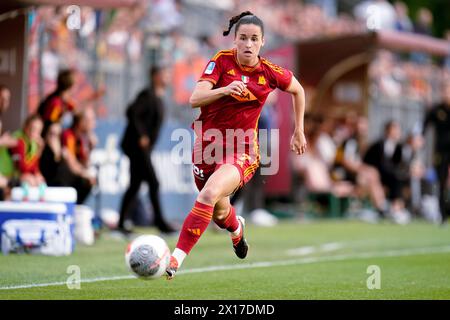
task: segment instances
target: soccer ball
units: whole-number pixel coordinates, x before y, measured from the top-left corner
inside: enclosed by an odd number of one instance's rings
[[[164,273],[170,262],[170,250],[165,240],[155,235],[142,235],[132,241],[128,246],[125,255],[126,264],[129,270],[138,277],[142,279],[153,279],[161,277]]]

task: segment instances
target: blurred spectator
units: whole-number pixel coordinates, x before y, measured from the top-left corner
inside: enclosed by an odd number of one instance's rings
[[[95,118],[95,113],[90,107],[84,110],[75,114],[73,123],[71,128],[64,130],[62,136],[62,142],[67,162],[71,172],[83,179],[78,179],[74,185],[72,185],[77,191],[77,203],[80,204],[84,203],[92,188],[96,183],[96,179],[89,171],[89,162],[91,150],[95,147],[97,140],[94,131],[96,123]]]
[[[43,132],[43,136],[45,145],[39,162],[41,172],[45,179],[48,186],[59,186],[64,185],[63,182],[66,178],[67,172],[71,172],[70,171],[63,155],[63,150],[61,141],[62,131],[61,125],[56,122],[49,125]]]
[[[181,25],[183,21],[183,17],[180,12],[181,0],[152,0],[149,6],[149,19],[147,20],[148,28],[155,32],[164,33],[168,32],[173,29]]]
[[[417,13],[417,17],[414,26],[414,32],[421,35],[428,36],[433,36],[432,28],[433,20],[433,16],[430,10],[426,8],[420,8]],[[418,52],[413,52],[411,55],[412,62],[413,61],[420,64],[427,64],[431,62],[431,59],[429,55],[424,53]]]
[[[17,140],[13,137],[7,132],[2,132],[2,115],[8,110],[10,103],[10,99],[11,93],[9,89],[4,85],[0,85],[0,201],[4,199],[6,190],[11,179],[13,174],[14,168],[8,149],[16,146]]]
[[[313,37],[328,36],[335,36],[345,34],[352,34],[362,32],[364,28],[361,23],[342,13],[334,19],[329,18],[328,13],[334,10],[328,10],[327,2],[334,2],[329,0],[315,0],[316,4],[305,4],[301,1],[294,0],[281,2],[262,0],[250,0],[243,2],[236,2],[235,12],[241,11],[250,10],[267,23],[267,33],[265,36],[269,43],[280,43],[281,39],[295,40],[308,39]]]
[[[293,166],[294,172],[298,174],[303,178],[304,184],[308,192],[313,193],[330,193],[338,197],[343,197],[351,195],[354,191],[353,185],[347,181],[333,181],[330,174],[330,168],[320,155],[317,146],[317,142],[321,133],[320,124],[316,121],[312,121],[308,124],[307,117],[305,120],[305,133],[307,137],[308,145],[307,151],[300,157],[293,157]]]
[[[376,208],[380,216],[386,217],[388,212],[388,205],[385,194],[378,171],[373,166],[365,164],[362,160],[362,154],[364,154],[368,130],[368,122],[366,117],[359,116],[353,127],[352,134],[337,148],[336,159],[333,172],[336,177],[340,180],[346,180],[356,184],[360,192],[361,196],[369,196],[374,208]]]
[[[422,7],[418,11],[416,20],[414,24],[414,32],[418,34],[424,35],[431,36],[433,35],[432,28],[433,20],[433,16],[430,10]]]
[[[44,128],[47,128],[51,123],[60,122],[63,128],[69,128],[73,122],[73,115],[75,108],[72,102],[69,101],[68,96],[70,94],[70,90],[74,84],[74,70],[66,69],[59,72],[57,79],[57,85],[56,90],[44,99],[40,104],[38,108],[38,113],[44,121]]]
[[[337,146],[341,145],[344,141],[351,137],[351,136],[354,132],[354,127],[357,121],[358,117],[357,113],[353,111],[349,111],[348,113],[347,111],[344,117],[339,117],[337,120],[335,128],[333,134],[333,140],[335,141],[336,145]],[[334,163],[334,158],[333,161]]]
[[[395,57],[394,54],[385,50],[379,50],[376,58],[370,66],[370,76],[372,80],[372,92],[375,97],[380,98],[386,98],[391,100],[393,105],[409,103],[418,103],[425,106],[434,103],[440,97],[439,84],[445,76],[445,71],[432,64],[420,64],[410,61],[403,61]]]
[[[386,50],[379,50],[375,61],[371,66],[371,76],[373,77],[373,81],[379,93],[386,97],[397,98],[401,96],[403,88],[402,85],[402,80],[404,80],[404,70],[398,67],[399,62],[395,60],[395,56],[390,52]]]
[[[35,114],[28,117],[25,121],[22,130],[15,132],[14,135],[17,139],[17,145],[11,149],[11,153],[15,168],[20,178],[21,183],[35,187],[45,183],[45,180],[39,169],[39,160],[43,147],[43,142],[41,136],[43,125],[42,119],[37,115]]]
[[[362,2],[355,6],[354,10],[354,14],[356,18],[365,23],[366,27],[370,30],[394,30],[396,25],[396,12],[393,6],[386,0],[367,0]]]
[[[333,165],[336,155],[336,149],[337,149],[335,141],[333,139],[334,128],[335,123],[333,118],[329,117],[323,118],[319,116],[317,120],[320,126],[320,131],[319,136],[317,140],[317,149],[320,156],[323,161],[329,166]]]
[[[420,213],[420,209],[422,194],[421,186],[425,173],[425,167],[421,152],[424,144],[424,140],[420,132],[413,131],[408,136],[405,142],[401,147],[401,156],[398,170],[400,176],[404,183],[404,186],[408,192],[407,201],[411,212],[418,214]]]
[[[447,41],[449,49],[449,52],[444,61],[444,66],[449,72],[450,70],[450,29],[446,30],[444,37],[445,40]]]
[[[2,84],[0,84],[0,133],[2,133],[2,116],[8,109],[10,105],[11,95],[11,93],[8,87]]]
[[[337,11],[338,7],[337,4],[337,0],[313,0],[313,4],[314,3],[319,6],[320,6],[324,13],[328,18],[335,18],[337,15]]]
[[[153,66],[149,73],[151,85],[139,93],[135,100],[128,108],[126,114],[128,122],[121,144],[122,149],[128,157],[130,161],[130,183],[128,188],[123,197],[120,212],[120,218],[118,226],[118,230],[126,235],[132,232],[131,228],[126,226],[126,222],[141,185],[145,181],[149,187],[149,197],[153,207],[154,217],[154,224],[160,231],[169,233],[177,230],[164,219],[159,197],[159,182],[151,160],[151,153],[157,141],[164,116],[164,107],[162,98],[165,93],[170,80],[167,67]]]
[[[435,106],[427,112],[425,119],[424,126],[425,131],[429,125],[434,128],[435,134],[434,157],[433,157],[435,169],[439,180],[439,196],[440,208],[442,219],[442,223],[446,223],[450,212],[448,196],[448,183],[450,159],[450,80],[448,79],[443,85],[443,101]]]
[[[395,121],[389,121],[385,126],[384,134],[383,138],[371,145],[364,156],[364,162],[376,168],[380,175],[382,183],[388,189],[388,197],[391,201],[391,206],[390,210],[391,218],[396,222],[401,224],[408,223],[410,219],[410,214],[406,211],[404,202],[402,196],[402,192],[403,182],[399,176],[398,167],[401,155],[401,147],[400,142],[401,134],[401,127],[399,123]]]
[[[408,14],[408,8],[406,4],[402,1],[397,1],[394,3],[394,7],[396,12],[396,16],[395,29],[399,31],[408,32],[413,32],[414,28],[413,29],[413,24]]]

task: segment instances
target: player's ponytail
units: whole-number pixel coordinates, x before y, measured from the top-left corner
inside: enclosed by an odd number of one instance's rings
[[[236,23],[235,34],[241,24],[254,24],[260,26],[263,36],[264,34],[264,28],[262,20],[260,19],[251,12],[249,11],[245,11],[240,14],[232,17],[229,21],[229,25],[228,29],[223,31],[223,36],[228,36],[232,28]]]

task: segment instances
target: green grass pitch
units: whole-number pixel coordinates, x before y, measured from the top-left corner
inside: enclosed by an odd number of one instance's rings
[[[277,299],[290,300],[313,299],[450,299],[450,229],[419,222],[404,226],[385,223],[374,225],[343,220],[337,221],[324,220],[310,223],[283,222],[272,229],[247,225],[246,235],[250,245],[249,257],[242,261],[234,256],[229,237],[226,233],[209,228],[186,260],[175,280],[168,281],[164,278],[148,281],[131,278],[124,264],[124,253],[127,242],[113,237],[105,231],[93,247],[78,246],[74,254],[67,257],[55,257],[20,255],[0,256],[0,299],[194,299]],[[81,280],[80,289],[69,289],[66,283],[69,276],[66,269],[71,265],[80,266]],[[368,289],[368,266],[379,266],[380,289]],[[177,239],[173,237],[166,238],[172,250]],[[154,234],[156,229],[139,229],[140,233]]]

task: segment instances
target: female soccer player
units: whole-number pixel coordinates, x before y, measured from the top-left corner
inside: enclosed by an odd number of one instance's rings
[[[261,110],[269,93],[277,88],[291,93],[293,99],[295,128],[290,144],[291,150],[299,155],[305,153],[306,141],[303,131],[303,123],[305,104],[304,90],[291,72],[278,66],[259,56],[260,49],[264,44],[264,22],[247,10],[230,20],[228,30],[223,33],[226,37],[236,23],[234,44],[235,48],[218,52],[209,62],[195,88],[190,100],[193,108],[201,107],[201,114],[193,126],[197,135],[193,153],[193,169],[196,185],[200,191],[193,208],[184,221],[177,245],[171,257],[170,264],[166,271],[168,279],[172,279],[184,260],[206,229],[212,219],[221,228],[230,232],[235,254],[242,259],[247,255],[248,245],[244,237],[244,218],[236,216],[235,210],[230,204],[230,196],[250,180],[259,165],[259,153],[256,130]]]

